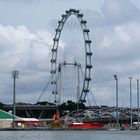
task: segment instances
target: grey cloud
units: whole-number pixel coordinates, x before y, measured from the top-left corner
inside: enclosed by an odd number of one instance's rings
[[[1,54],[0,56],[1,60],[0,65],[1,71],[0,78],[5,80],[1,81],[1,100],[3,100],[6,102],[11,102],[10,98],[4,99],[9,96],[11,96],[12,87],[12,83],[11,74],[13,70],[19,70],[19,77],[17,87],[17,93],[18,93],[17,97],[21,97],[19,98],[22,99],[22,95],[24,95],[24,97],[36,94],[36,96],[38,92],[38,95],[34,99],[30,98],[30,102],[38,98],[40,94],[44,84],[50,73],[49,71],[50,67],[50,51],[51,49],[50,44],[52,44],[52,38],[50,33],[45,31],[39,31],[35,33],[31,33],[26,26],[21,26],[16,27],[10,26],[4,26],[0,25],[0,44],[5,44],[5,47],[1,46],[2,48]]]
[[[139,17],[140,10],[137,8],[136,7],[133,3],[128,0],[127,2],[124,0],[106,0],[104,3],[103,7],[102,8],[102,14],[103,14],[106,21],[106,23],[110,24],[113,23],[121,23],[130,21],[139,19],[140,21],[140,15]]]
[[[124,0],[105,0],[104,3],[104,4],[101,9],[101,13],[97,12],[98,11],[88,10],[82,10],[80,11],[84,14],[84,18],[87,19],[89,28],[94,28],[94,29],[98,28],[99,29],[104,27],[107,28],[106,26],[109,26],[109,28],[112,28],[112,26],[125,23],[127,24],[129,22],[134,21],[139,22],[140,20],[140,11],[133,3],[128,0],[127,2]]]
[[[37,2],[37,0],[0,0],[0,1],[4,2],[13,3],[13,2],[20,3],[25,3],[30,4],[34,2]]]
[[[91,10],[87,10],[83,11],[83,10],[80,12],[84,14],[84,19],[88,20],[87,21],[87,24],[89,28],[95,28],[93,27],[97,28],[103,26],[104,26],[105,22],[105,19],[104,18],[99,12]]]

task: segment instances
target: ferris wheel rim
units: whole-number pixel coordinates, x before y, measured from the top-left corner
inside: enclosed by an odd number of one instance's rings
[[[88,29],[86,24],[87,22],[87,21],[83,19],[83,14],[81,14],[79,10],[71,9],[68,10],[67,9],[65,14],[62,14],[62,19],[58,21],[58,25],[56,29],[54,30],[56,31],[55,36],[53,39],[53,47],[51,51],[52,51],[51,68],[52,82],[51,82],[53,86],[54,87],[56,83],[54,75],[57,73],[57,52],[59,47],[59,42],[61,35],[61,33],[65,24],[67,20],[71,15],[75,15],[79,21],[80,23],[81,29],[83,32],[84,41],[85,51],[85,68],[83,84],[79,100],[81,102],[85,102],[86,100],[85,101],[86,96],[89,91],[89,83],[91,80],[91,68],[92,70],[91,59],[92,53],[90,43],[91,45],[91,39],[90,41],[89,34],[90,30]],[[53,88],[53,95],[54,93],[55,92]]]

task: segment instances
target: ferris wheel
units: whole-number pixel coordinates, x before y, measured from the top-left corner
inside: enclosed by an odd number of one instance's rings
[[[83,19],[83,14],[81,14],[79,10],[72,9],[66,10],[66,14],[62,14],[62,16],[61,20],[58,21],[58,25],[56,29],[55,30],[55,36],[53,40],[53,46],[51,50],[52,51],[51,64],[51,82],[53,89],[52,87],[52,92],[54,96],[54,99],[55,103],[59,103],[59,98],[60,94],[57,88],[58,87],[58,83],[57,80],[59,76],[60,68],[60,63],[62,67],[62,60],[61,60],[58,58],[62,56],[58,53],[60,49],[62,50],[65,45],[65,44],[64,40],[63,43],[62,42],[61,38],[64,28],[65,25],[70,18],[70,17],[74,16],[75,18],[79,24],[79,25],[83,39],[83,41],[82,42],[84,47],[82,48],[84,53],[84,54],[81,55],[84,56],[84,60],[81,62],[84,62],[83,77],[82,85],[80,90],[80,94],[79,99],[78,97],[79,102],[86,102],[86,96],[89,91],[89,84],[91,80],[91,71],[92,67],[91,60],[92,55],[91,46],[91,41],[89,37],[89,33],[90,31],[87,27],[87,21]],[[81,65],[80,64],[76,59],[74,63],[69,62],[68,64],[73,64],[75,63],[79,65],[75,65],[77,66]],[[64,59],[64,63],[67,64],[66,59],[65,61]],[[81,53],[77,51],[76,54]],[[68,44],[72,44],[74,42],[72,42]],[[61,44],[64,44],[64,46],[60,45]],[[74,36],[75,36],[74,32],[73,35]],[[70,37],[67,38],[70,39]],[[69,28],[68,26],[67,28]]]

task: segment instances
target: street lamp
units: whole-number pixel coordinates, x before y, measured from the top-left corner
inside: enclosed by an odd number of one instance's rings
[[[139,107],[139,79],[137,79],[137,103],[138,115],[137,113],[138,117],[138,130],[139,128],[139,121],[140,123],[139,116],[139,110],[140,112]]]
[[[131,82],[133,77],[128,77],[130,81],[130,125],[132,128],[132,120],[133,122],[132,117],[132,90],[131,86],[132,82]]]
[[[13,84],[13,128],[15,128],[15,118],[16,110],[15,101],[16,87],[16,80],[18,77],[19,72],[15,70],[12,72]]]
[[[118,80],[117,75],[113,75],[116,82],[116,115],[117,127],[117,129],[119,125],[118,114]]]

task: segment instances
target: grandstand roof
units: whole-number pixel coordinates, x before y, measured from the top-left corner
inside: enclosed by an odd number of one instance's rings
[[[5,111],[1,110],[0,111],[0,119],[13,119],[13,114],[11,114]],[[16,116],[15,118],[17,118]]]

